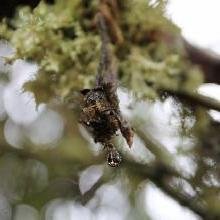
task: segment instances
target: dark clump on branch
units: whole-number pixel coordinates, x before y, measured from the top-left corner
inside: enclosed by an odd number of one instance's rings
[[[131,147],[133,140],[133,133],[127,122],[123,118],[120,111],[118,98],[116,92],[117,87],[116,74],[116,68],[113,62],[113,55],[110,50],[109,45],[109,39],[107,31],[106,23],[104,17],[99,13],[97,16],[97,25],[99,29],[101,37],[102,42],[100,63],[96,79],[96,86],[92,89],[84,89],[80,92],[83,96],[83,100],[81,105],[82,111],[80,117],[80,121],[92,135],[95,142],[101,143],[107,150],[107,160],[109,165],[114,167],[118,166],[121,161],[121,157],[111,142],[111,139],[119,129],[128,143],[129,147]]]

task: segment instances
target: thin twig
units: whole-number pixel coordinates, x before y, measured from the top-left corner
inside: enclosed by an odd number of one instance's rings
[[[146,148],[152,152],[157,158],[158,161],[163,164],[167,166],[172,166],[173,160],[173,156],[167,151],[163,145],[162,145],[148,133],[142,129],[140,124],[137,123],[137,121],[133,121],[132,124],[132,125],[135,129],[135,133],[140,137],[145,144]]]
[[[98,189],[105,183],[109,181],[110,179],[105,176],[102,176],[93,186],[91,189],[84,194],[80,196],[79,201],[80,201],[82,205],[86,205],[86,203],[90,201],[94,196],[97,190]]]

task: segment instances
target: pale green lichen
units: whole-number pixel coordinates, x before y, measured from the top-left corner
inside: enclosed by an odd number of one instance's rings
[[[89,6],[85,7],[83,1],[77,0],[57,0],[54,5],[49,5],[42,1],[33,11],[28,7],[23,7],[17,10],[17,14],[10,22],[12,29],[3,21],[0,26],[0,31],[1,37],[9,40],[16,49],[16,54],[14,59],[19,58],[35,61],[39,66],[39,73],[36,79],[25,84],[24,89],[34,92],[37,102],[48,102],[50,99],[58,96],[64,99],[68,98],[74,91],[78,91],[83,88],[91,87],[94,81],[99,61],[100,49],[100,38],[93,24],[93,20],[84,16],[86,13],[94,16],[98,9],[98,0],[92,1]],[[139,0],[141,1],[130,0],[126,0],[120,3],[119,23],[125,37],[125,43],[121,46],[115,46],[115,51],[118,57],[119,74],[119,78],[121,85],[133,90],[138,97],[156,98],[157,94],[157,89],[162,87],[183,88],[191,90],[195,90],[202,81],[202,74],[199,69],[194,67],[184,58],[182,50],[175,43],[171,46],[161,39],[160,33],[166,32],[172,35],[179,34],[179,29],[170,21],[165,17],[164,13],[166,1],[162,0],[153,1]],[[152,33],[159,34],[159,38],[151,39]],[[148,40],[143,42],[143,37]]]
[[[121,23],[125,25],[129,30],[129,32],[126,32],[131,35],[136,34],[134,35],[138,35],[141,33],[146,33],[153,30],[167,31],[178,32],[179,30],[171,21],[164,16],[166,8],[166,5],[167,1],[165,0],[158,0],[154,1],[150,0],[132,0],[128,1],[124,1],[121,3],[125,9],[122,14],[121,19]]]

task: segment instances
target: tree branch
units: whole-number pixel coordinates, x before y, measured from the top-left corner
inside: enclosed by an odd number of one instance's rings
[[[162,88],[164,89],[160,89],[160,92],[164,94],[165,93],[169,94],[173,96],[175,96],[188,102],[191,106],[196,105],[198,105],[206,108],[211,109],[218,111],[220,111],[220,102],[210,97],[199,94],[195,92],[193,92],[193,93],[181,90],[175,90],[167,88]]]
[[[138,136],[142,139],[145,145],[156,157],[156,162],[153,166],[149,166],[138,163],[127,159],[125,162],[125,167],[136,175],[142,176],[143,179],[149,178],[154,184],[171,197],[179,203],[179,204],[188,208],[198,215],[204,219],[211,219],[216,220],[220,218],[220,215],[216,215],[197,203],[198,198],[190,198],[184,195],[177,191],[166,183],[167,178],[172,177],[177,177],[185,179],[172,165],[173,160],[173,156],[159,143],[151,137],[148,133],[143,131],[139,126],[135,126],[135,131]]]
[[[211,83],[216,83],[220,84],[220,56],[211,51],[197,47],[191,44],[185,40],[183,40],[189,58],[193,63],[198,64],[202,67],[203,71],[204,71],[205,81]]]
[[[133,161],[125,161],[125,165],[128,170],[136,175],[140,176],[144,179],[148,179],[152,181],[152,182],[164,192],[175,200],[181,205],[186,207],[204,219],[215,220],[216,220],[220,219],[220,215],[214,214],[204,207],[203,207],[196,202],[196,198],[189,198],[181,194],[174,189],[166,183],[166,179],[169,177],[174,177],[172,176],[181,177],[177,175],[176,176],[176,172],[173,172],[173,170],[167,167],[166,167],[162,164],[159,165],[154,167],[148,167],[145,165],[143,165]]]

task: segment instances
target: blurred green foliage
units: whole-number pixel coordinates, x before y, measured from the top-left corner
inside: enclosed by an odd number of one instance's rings
[[[84,1],[74,0],[69,0],[65,1],[57,0],[54,5],[49,5],[42,1],[33,11],[28,7],[22,7],[18,9],[15,18],[9,21],[9,26],[4,20],[0,26],[0,37],[9,40],[16,49],[16,53],[14,59],[20,58],[33,61],[39,63],[39,73],[36,79],[24,85],[25,90],[33,91],[38,103],[43,102],[47,103],[50,99],[58,96],[62,99],[68,99],[75,91],[92,86],[99,61],[100,39],[96,29],[94,27],[94,16],[98,9],[98,0],[92,1],[85,6]],[[183,49],[179,47],[178,42],[167,42],[165,38],[178,35],[180,30],[169,20],[165,16],[165,11],[166,1],[162,0],[153,3],[149,0],[131,1],[127,0],[120,3],[120,8],[121,12],[118,19],[125,39],[124,45],[115,45],[115,52],[118,58],[119,72],[119,77],[122,86],[126,87],[133,91],[139,97],[155,98],[157,95],[157,89],[163,87],[171,87],[175,89],[181,88],[190,90],[194,90],[202,83],[203,79],[202,75],[199,69],[189,64],[185,58]],[[168,32],[170,36],[166,36]]]
[[[205,216],[204,212],[219,215],[219,205],[209,207],[213,200],[217,205],[216,191],[220,188],[203,183],[204,176],[214,168],[205,161],[217,161],[218,154],[211,147],[219,148],[218,128],[212,123],[205,109],[199,108],[189,109],[175,100],[170,108],[176,107],[177,111],[169,113],[163,111],[164,106],[170,104],[163,101],[140,106],[136,114],[134,109],[132,117],[134,127],[141,127],[134,130],[154,156],[152,164],[143,164],[129,160],[126,154],[124,165],[116,171],[107,167],[103,182],[123,178],[131,201],[135,207],[136,190],[147,178],[175,199],[201,216]],[[16,50],[15,54],[8,62],[18,59],[23,59],[37,63],[39,67],[37,77],[24,84],[24,89],[34,93],[37,103],[48,103],[58,97],[63,101],[70,100],[76,91],[93,86],[99,62],[101,41],[95,25],[94,17],[98,10],[99,1],[64,0],[56,0],[55,4],[49,5],[43,1],[34,9],[27,7],[19,7],[13,20],[3,19],[0,25],[0,37],[9,41]],[[119,85],[133,92],[137,98],[156,99],[161,89],[183,90],[189,92],[194,92],[203,82],[203,74],[199,67],[192,64],[187,58],[183,47],[179,29],[165,15],[166,0],[151,1],[147,0],[122,0],[119,6],[120,12],[117,19],[125,41],[121,44],[111,44],[118,61],[118,71]],[[22,182],[22,200],[40,209],[51,199],[59,197],[73,197],[80,200],[80,192],[78,186],[79,172],[90,165],[103,162],[103,155],[95,157],[78,128],[77,118],[65,108],[59,106],[59,110],[65,117],[65,133],[57,148],[50,150],[34,149],[30,142],[21,150],[14,150],[8,147],[2,147],[3,158],[0,159],[0,167],[4,167],[6,159],[10,162],[14,157],[15,163],[9,172],[16,173],[17,168],[21,175],[28,173]],[[165,138],[172,138],[166,126],[172,130],[174,137],[182,140],[176,154],[172,154],[162,145],[148,135],[150,125],[153,112],[159,110],[158,119],[160,114],[166,115],[168,121],[157,121],[165,132]],[[175,167],[174,161],[179,156],[186,157],[198,167],[194,177],[186,177],[184,172],[172,172]],[[38,193],[39,186],[36,180],[41,176],[35,169],[37,159],[47,166],[49,177],[49,184]],[[195,194],[193,199],[198,202],[198,207],[191,202],[191,196],[184,191],[184,184],[191,185]],[[6,145],[3,135],[3,122],[0,135],[2,145]],[[13,158],[4,153],[10,149],[12,152]],[[175,185],[172,180],[178,176],[179,183]],[[207,136],[214,140],[213,145],[207,140]],[[192,123],[192,127],[186,128],[187,123]],[[202,150],[204,146],[210,147],[204,151]],[[23,158],[34,156],[32,160]],[[87,195],[82,198],[89,201]],[[200,203],[206,204],[201,209]],[[30,167],[23,172],[25,166]],[[144,112],[144,118],[139,115]],[[214,175],[219,178],[217,171]],[[184,139],[189,142],[184,144]],[[32,174],[32,166],[35,171]],[[14,178],[19,178],[16,174]],[[215,167],[215,171],[219,170]]]

